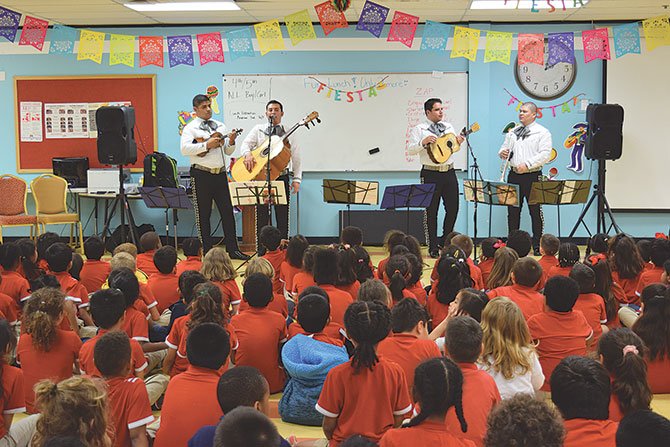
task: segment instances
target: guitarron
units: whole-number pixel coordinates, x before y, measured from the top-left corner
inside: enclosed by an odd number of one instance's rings
[[[458,143],[457,136],[453,133],[448,133],[439,137],[436,142],[429,144],[427,151],[430,158],[434,163],[439,164],[445,163],[454,153],[460,151],[460,144]],[[460,135],[464,137],[481,129],[478,123],[474,123],[469,130],[465,128],[461,131]]]

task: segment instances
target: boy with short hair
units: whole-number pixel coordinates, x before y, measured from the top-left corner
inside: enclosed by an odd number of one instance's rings
[[[158,303],[147,284],[147,279],[143,272],[137,271],[135,258],[127,252],[118,252],[112,257],[110,264],[112,271],[122,268],[126,268],[134,272],[139,284],[139,295],[141,300],[135,303],[134,307],[153,321],[158,321],[160,317],[158,310]],[[108,287],[108,281],[103,287]]]
[[[219,424],[216,430],[213,447],[275,447],[281,444],[282,439],[272,421],[265,415],[250,408],[240,407],[231,411],[229,415],[223,420]]]
[[[406,376],[409,393],[414,385],[414,373],[416,368],[422,361],[432,358],[442,356],[435,342],[429,339],[428,324],[429,317],[426,311],[416,300],[409,298],[404,298],[391,309],[392,330],[393,334],[380,342],[377,349],[377,354],[400,365]]]
[[[47,232],[38,236],[36,240],[36,248],[38,256],[37,261],[38,268],[39,268],[46,272],[50,269],[49,268],[46,258],[46,253],[49,247],[55,243],[60,241],[60,236],[53,232]]]
[[[114,446],[149,447],[149,442],[146,431],[146,425],[154,421],[147,391],[142,380],[134,377],[128,377],[131,354],[130,340],[125,333],[118,331],[103,334],[96,343],[93,353],[96,367],[100,372],[107,386],[108,408],[114,435]]]
[[[80,274],[80,281],[90,294],[101,289],[111,271],[111,267],[109,262],[103,261],[101,259],[105,251],[105,247],[102,239],[97,236],[90,236],[84,243],[84,251],[86,258]]]
[[[186,259],[178,262],[176,268],[176,275],[179,276],[186,270],[200,271],[202,267],[202,247],[198,238],[186,238],[181,245]]]
[[[579,296],[574,306],[574,309],[582,312],[593,331],[593,337],[589,344],[593,348],[597,347],[598,341],[603,332],[603,327],[607,322],[607,314],[604,299],[595,292],[595,286],[596,276],[594,270],[586,264],[578,263],[572,267],[569,277],[575,280],[579,287]]]
[[[558,364],[551,374],[551,398],[565,420],[564,424],[567,432],[563,447],[600,446],[614,446],[618,423],[608,420],[611,391],[610,379],[608,373],[602,365],[593,359],[577,356],[567,356]]]
[[[657,238],[651,243],[650,253],[653,266],[652,268],[643,270],[638,283],[635,294],[639,297],[646,286],[655,283],[663,282],[662,277],[665,270],[664,265],[665,262],[670,259],[670,240]]]
[[[246,311],[233,316],[231,321],[239,341],[239,346],[235,354],[235,364],[253,366],[259,369],[268,381],[271,393],[279,392],[283,390],[286,378],[284,371],[279,364],[279,357],[280,345],[286,341],[288,336],[285,319],[282,315],[268,309],[268,305],[273,296],[272,281],[262,273],[255,273],[246,278],[243,289],[243,300],[249,304],[250,308]]]
[[[46,252],[46,258],[50,271],[58,280],[61,286],[62,291],[69,297],[74,298],[79,312],[79,316],[84,322],[85,326],[93,327],[94,323],[88,311],[89,302],[87,289],[77,280],[70,275],[68,271],[72,263],[72,249],[64,243],[58,242],[51,245]]]
[[[164,327],[169,323],[169,314],[166,319],[165,312],[169,310],[169,307],[179,300],[178,277],[174,272],[177,261],[177,253],[173,246],[163,246],[154,252],[153,261],[158,272],[150,276],[147,284],[158,303],[158,312],[162,315],[161,319],[164,320]]]
[[[534,259],[530,257],[524,257],[517,260],[514,265],[511,273],[512,285],[508,286],[502,286],[489,291],[486,295],[491,299],[501,296],[507,297],[518,305],[522,312],[526,321],[533,315],[543,312],[544,308],[544,296],[535,289],[539,280],[540,281],[543,273],[540,264]]]
[[[282,241],[280,229],[266,224],[261,230],[258,236],[258,243],[264,250],[262,257],[270,262],[274,269],[275,275],[273,279],[273,291],[276,293],[283,293],[283,284],[279,279],[281,264],[286,260],[285,250],[280,247]]]
[[[670,440],[670,420],[661,415],[649,410],[638,410],[627,415],[620,421],[616,436],[617,447],[655,447],[659,446],[663,439]]]
[[[227,362],[230,351],[230,342],[228,334],[224,328],[215,323],[203,323],[189,331],[186,345],[187,357],[190,364],[186,371],[172,378],[165,394],[161,414],[161,423],[155,438],[154,447],[186,446],[188,441],[202,426],[216,424],[223,415],[222,411],[217,401],[217,388],[220,375],[218,371]]]
[[[529,233],[523,230],[512,230],[508,235],[506,247],[515,250],[520,258],[528,256],[530,252],[533,247],[532,239]],[[539,256],[539,249],[538,254]]]
[[[353,226],[347,226],[342,229],[340,236],[340,244],[347,244],[352,247],[357,246],[362,246],[363,240],[363,231],[359,227]]]
[[[548,272],[553,267],[558,266],[557,254],[560,246],[560,241],[556,236],[547,233],[542,235],[540,239],[540,253],[541,257],[538,261],[542,268],[543,274],[540,282],[537,288],[538,290],[542,290],[548,278]]]
[[[545,286],[544,293],[546,300],[546,306],[544,311],[530,317],[527,321],[531,337],[537,344],[537,350],[541,366],[545,376],[545,382],[541,389],[543,391],[550,391],[550,379],[552,372],[556,366],[563,358],[573,355],[586,355],[586,348],[588,340],[593,336],[593,331],[581,311],[572,310],[579,296],[579,287],[576,281],[568,277],[562,276],[550,277]]]
[[[471,258],[472,253],[474,248],[474,244],[472,240],[468,235],[460,234],[453,237],[451,243],[461,249],[464,253],[470,271],[470,275],[474,282],[474,288],[482,291],[485,287],[481,270],[474,262]]]
[[[447,414],[446,423],[448,428],[454,436],[471,440],[479,447],[483,446],[483,441],[486,430],[487,419],[491,410],[501,399],[497,386],[493,378],[486,372],[478,369],[476,362],[481,354],[483,334],[480,324],[470,316],[456,316],[448,322],[445,337],[445,344],[449,357],[457,363],[463,374],[462,400],[463,412],[466,416],[468,428],[466,433],[462,433],[454,407],[450,408]]]
[[[136,257],[137,268],[143,272],[149,277],[158,272],[158,271],[153,262],[153,254],[162,246],[160,238],[157,233],[153,231],[150,231],[143,234],[140,238],[140,246],[142,253],[138,254]]]

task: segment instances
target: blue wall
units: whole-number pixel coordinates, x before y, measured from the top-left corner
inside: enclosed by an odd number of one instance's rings
[[[0,117],[0,141],[6,156],[0,158],[0,172],[16,173],[13,76],[36,76],[157,73],[158,149],[176,158],[181,166],[187,162],[179,153],[176,112],[188,109],[192,96],[212,84],[221,86],[221,74],[351,72],[394,72],[469,71],[469,121],[478,121],[483,129],[472,136],[471,140],[484,177],[496,181],[500,175],[500,163],[497,152],[503,138],[501,132],[505,124],[518,118],[515,106],[507,106],[509,97],[504,88],[522,100],[527,99],[519,90],[514,79],[514,64],[483,63],[484,51],[480,49],[476,63],[461,58],[451,59],[448,52],[441,54],[414,51],[296,51],[274,52],[262,57],[245,58],[223,64],[173,68],[109,66],[107,53],[101,65],[88,61],[76,61],[73,55],[68,57],[43,54],[0,54],[0,71],[5,71],[7,79],[0,83]],[[418,182],[418,172],[394,173],[369,173],[307,172],[304,176],[300,197],[300,232],[311,237],[333,237],[337,235],[338,210],[343,208],[322,203],[321,182],[323,178],[348,178],[379,181],[382,189],[388,185]],[[563,139],[572,132],[572,125],[586,117],[579,107],[571,107],[571,113],[561,113],[559,107],[556,118],[547,110],[540,122],[552,132],[558,157],[551,165],[559,168],[559,179],[586,179],[591,169],[594,179],[598,167],[585,159],[584,173],[575,174],[567,170],[570,152],[563,147]],[[581,51],[577,51],[578,68],[576,81],[566,96],[538,106],[554,105],[581,93],[592,102],[601,102],[603,64],[599,61],[584,65]],[[668,215],[637,214],[616,215],[623,230],[636,236],[650,236],[664,227]],[[589,29],[591,25],[471,25],[478,28],[513,32],[532,32],[545,33]],[[211,31],[213,27],[199,27],[105,29],[100,31],[140,35],[173,35]],[[135,205],[135,218],[138,223],[150,222],[162,230],[164,219],[163,214]],[[456,230],[473,234],[472,205],[462,201]],[[561,216],[561,235],[567,235],[582,209],[580,205],[564,207]],[[493,236],[507,234],[505,209],[495,208],[492,215]],[[192,213],[181,212],[179,226],[179,236],[190,236],[196,234]],[[346,30],[337,30],[328,42],[337,49],[339,37],[369,37],[366,33],[356,31],[351,27]],[[555,207],[545,207],[545,231],[558,234]],[[484,207],[479,214],[479,236],[488,234],[488,208]],[[595,232],[595,213],[591,211],[587,217],[588,226]],[[294,205],[291,218],[292,233],[297,230],[296,208]],[[92,205],[84,201],[82,214],[85,223]],[[21,229],[9,229],[4,233],[10,236],[27,234]],[[522,228],[530,228],[529,216],[523,212]],[[93,227],[90,222],[84,232],[91,235]],[[586,231],[581,227],[576,236],[587,236]],[[345,129],[354,123],[335,123]],[[317,28],[318,38],[324,38],[321,30]],[[238,233],[242,218],[238,216]],[[459,178],[466,178],[466,173],[460,173]],[[29,181],[33,175],[23,175]]]

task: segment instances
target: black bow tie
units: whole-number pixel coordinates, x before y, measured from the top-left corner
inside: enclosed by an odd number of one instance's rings
[[[441,122],[436,122],[438,123],[433,123],[429,126],[428,130],[432,133],[439,137],[443,134],[446,129],[446,126]]]
[[[285,132],[283,126],[281,125],[275,125],[271,127],[268,127],[265,131],[265,132],[268,136],[271,135],[283,136]]]
[[[214,132],[218,127],[218,125],[215,121],[211,120],[203,120],[199,127],[201,130]]]
[[[526,126],[521,126],[519,127],[513,131],[517,138],[523,140],[530,135],[530,129]]]

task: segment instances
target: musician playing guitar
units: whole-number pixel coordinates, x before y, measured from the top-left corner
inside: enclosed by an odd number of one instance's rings
[[[243,141],[241,147],[241,156],[245,157],[244,162],[248,170],[252,170],[256,162],[250,153],[271,134],[275,135],[272,140],[283,137],[285,130],[282,124],[282,119],[284,115],[283,106],[279,101],[271,100],[266,105],[265,112],[268,122],[259,124],[252,128]],[[291,184],[292,192],[297,193],[300,187],[302,170],[299,146],[293,133],[288,139],[291,153],[291,161],[290,166],[293,172],[293,178]],[[274,213],[277,224],[277,228],[281,231],[282,238],[287,239],[289,231],[289,205],[274,205]],[[264,206],[258,206],[256,210],[257,224],[257,236],[264,225],[273,225],[267,221],[268,209]],[[289,191],[289,168],[286,168],[276,180],[283,181],[287,192]],[[263,249],[258,245],[259,250]]]
[[[408,147],[408,153],[412,155],[419,154],[423,166],[420,174],[422,183],[429,184],[435,184],[435,192],[431,202],[424,214],[424,225],[430,257],[439,258],[439,241],[437,235],[437,218],[440,200],[442,200],[445,211],[445,215],[442,228],[443,233],[441,239],[453,230],[457,217],[459,205],[459,195],[458,184],[452,160],[448,159],[440,164],[433,161],[430,145],[436,143],[440,136],[450,133],[455,134],[453,126],[449,123],[443,121],[443,104],[439,98],[430,98],[423,104],[427,121],[417,124],[410,132]],[[464,138],[461,134],[455,137],[459,144],[463,142]]]
[[[181,139],[181,154],[189,157],[190,165],[191,185],[194,192],[196,223],[204,254],[212,247],[212,241],[210,220],[212,208],[212,201],[214,201],[221,215],[226,249],[233,259],[248,259],[247,255],[239,251],[236,234],[236,228],[228,185],[225,155],[231,155],[235,149],[235,140],[237,135],[235,131],[226,134],[226,128],[224,124],[212,119],[212,112],[210,98],[201,94],[195,96],[192,102],[196,117],[183,128]]]

